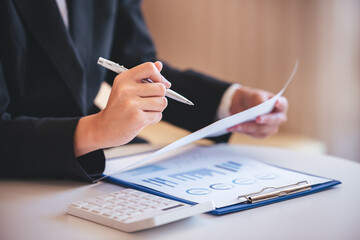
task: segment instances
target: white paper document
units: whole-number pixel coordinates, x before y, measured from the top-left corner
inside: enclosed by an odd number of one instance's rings
[[[294,68],[289,78],[286,82],[283,88],[274,96],[270,99],[256,106],[236,114],[220,120],[213,123],[195,132],[184,137],[145,157],[132,163],[127,165],[123,165],[118,168],[107,169],[106,175],[112,175],[118,172],[123,171],[142,165],[152,159],[156,158],[156,157],[171,151],[179,148],[196,141],[207,137],[216,136],[227,133],[227,129],[238,124],[254,120],[259,116],[266,114],[272,111],[276,102],[280,97],[283,93],[295,75],[298,67],[299,62],[296,61]],[[100,179],[107,177],[105,176]]]
[[[284,169],[263,163],[242,155],[235,148],[225,144],[206,147],[194,146],[188,148],[175,156],[169,156],[161,161],[124,172],[112,175],[112,177],[152,189],[186,200],[196,203],[212,200],[217,208],[237,204],[242,200],[238,196],[257,192],[266,187],[278,187],[293,184],[298,182],[305,181],[312,185],[326,182],[328,179],[313,176]]]

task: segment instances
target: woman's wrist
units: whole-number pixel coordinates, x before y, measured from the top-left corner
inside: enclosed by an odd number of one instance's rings
[[[91,115],[80,118],[74,133],[74,152],[76,157],[80,156],[98,149],[103,148],[101,138],[101,134],[100,127],[98,123],[99,113],[97,114]]]

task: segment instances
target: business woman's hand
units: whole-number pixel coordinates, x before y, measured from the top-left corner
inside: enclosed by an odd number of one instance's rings
[[[144,127],[157,123],[161,120],[163,111],[167,105],[167,100],[165,96],[166,90],[171,85],[160,73],[162,66],[161,62],[152,63],[148,62],[135,67],[116,76],[108,102],[104,110],[96,114],[81,118],[75,131],[74,144],[75,155],[79,156],[92,151],[99,149],[122,145],[127,143],[133,139]],[[147,84],[142,83],[142,79],[150,78],[155,83]]]
[[[233,132],[239,132],[244,133],[253,137],[259,138],[263,138],[278,132],[280,125],[287,121],[288,102],[285,97],[280,97],[276,103],[273,110],[268,114],[262,115],[257,117],[255,121],[251,121],[240,124],[235,126],[228,129],[228,131]],[[257,105],[269,99],[275,95],[273,93],[249,87],[241,86],[234,94],[230,108],[230,112],[232,115]]]

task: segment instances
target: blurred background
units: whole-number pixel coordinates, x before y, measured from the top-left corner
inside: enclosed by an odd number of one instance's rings
[[[143,0],[143,10],[145,18],[158,51],[159,58],[181,69],[191,68],[211,75],[228,82],[234,82],[275,92],[279,91],[290,74],[296,60],[300,61],[298,72],[284,95],[288,98],[290,105],[287,122],[276,136],[263,140],[251,139],[244,136],[232,136],[233,141],[244,144],[259,144],[292,148],[330,154],[360,162],[360,0],[354,0],[180,0]],[[173,132],[163,131],[167,140]],[[151,129],[147,129],[143,132],[144,136]]]

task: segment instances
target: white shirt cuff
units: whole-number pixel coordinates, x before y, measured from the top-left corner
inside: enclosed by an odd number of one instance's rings
[[[220,102],[217,112],[216,118],[217,120],[230,116],[230,109],[233,97],[234,94],[236,90],[240,88],[242,86],[239,84],[232,84],[224,93]]]

